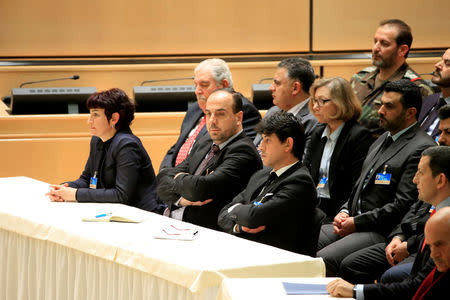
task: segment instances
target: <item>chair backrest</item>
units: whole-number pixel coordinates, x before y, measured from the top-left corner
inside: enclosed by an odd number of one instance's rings
[[[311,223],[312,227],[307,235],[302,237],[303,242],[307,241],[306,245],[305,245],[301,248],[303,249],[302,254],[308,255],[314,257],[316,256],[318,240],[322,223],[326,217],[326,214],[320,209],[316,207],[313,214]]]

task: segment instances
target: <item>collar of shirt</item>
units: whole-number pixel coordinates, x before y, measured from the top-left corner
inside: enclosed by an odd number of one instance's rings
[[[221,150],[235,138],[244,130],[240,130],[239,132],[229,138],[229,139],[222,143],[218,145],[220,150]]]
[[[401,66],[387,79],[384,81],[394,81],[402,79],[405,73],[409,66],[405,61],[404,64]],[[370,80],[373,87],[375,84],[375,78],[378,74],[379,72],[379,68],[377,67],[376,69],[368,73],[365,77],[361,82],[365,83],[369,83]]]
[[[407,131],[417,123],[417,121],[413,123],[413,124],[406,128],[400,131],[394,135],[392,136],[390,132],[388,132],[388,136],[391,136],[394,142],[398,139],[399,139],[401,135],[405,133]]]
[[[275,172],[278,177],[279,177],[291,167],[297,163],[298,161],[298,160],[293,163],[289,165],[283,167],[275,171],[273,169],[270,173]]]
[[[446,199],[437,205],[436,206],[436,210],[438,210],[445,207],[450,206],[450,197],[447,197]]]
[[[295,117],[301,109],[306,105],[307,105],[309,98],[306,99],[298,104],[294,106],[290,109],[289,108],[288,112],[293,114]]]
[[[331,134],[329,133],[330,129],[328,125],[326,127],[322,134],[321,138],[325,137],[332,142],[335,142],[339,136],[345,124],[345,122],[344,122],[332,133]]]

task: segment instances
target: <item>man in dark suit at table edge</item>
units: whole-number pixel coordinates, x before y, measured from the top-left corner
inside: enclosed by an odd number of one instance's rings
[[[425,238],[421,242],[410,275],[402,281],[389,283],[363,284],[354,285],[342,279],[338,279],[330,283],[327,288],[332,296],[343,297],[350,297],[367,300],[384,298],[385,299],[410,299],[416,293],[415,298],[425,294],[424,299],[444,299],[430,297],[443,296],[442,291],[448,290],[450,261],[450,185],[449,178],[450,148],[446,146],[441,146],[426,149],[421,158],[418,170],[414,178],[418,190],[420,199],[435,206],[437,211],[427,222],[425,229]],[[434,276],[432,289],[423,289],[422,286],[427,285],[426,280],[429,276]]]

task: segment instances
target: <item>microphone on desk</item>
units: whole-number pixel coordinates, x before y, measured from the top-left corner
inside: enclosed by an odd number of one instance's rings
[[[167,79],[163,79],[149,80],[144,81],[139,85],[143,86],[146,83],[163,82],[168,81],[185,80],[192,80],[194,79],[193,75],[192,77],[175,78]]]
[[[43,80],[29,82],[25,82],[21,84],[20,84],[19,88],[21,88],[25,85],[37,83],[46,82],[62,80],[66,80],[69,79],[73,80],[77,80],[81,77],[78,75],[74,75],[70,77],[60,78],[53,79]]]
[[[434,75],[434,72],[429,72],[431,73],[421,73],[417,75]]]
[[[269,78],[263,78],[259,80],[258,84],[260,84],[264,81],[269,81],[270,79],[270,81],[274,79],[271,77]]]

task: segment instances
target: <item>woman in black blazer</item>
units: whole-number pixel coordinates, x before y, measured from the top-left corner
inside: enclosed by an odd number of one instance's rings
[[[319,208],[323,210],[327,216],[325,222],[331,222],[341,206],[348,198],[360,174],[363,162],[373,141],[371,134],[366,128],[358,124],[357,120],[361,114],[361,106],[360,102],[354,93],[349,82],[342,78],[337,77],[326,79],[321,79],[315,82],[310,90],[311,98],[309,105],[310,110],[321,124],[318,124],[311,134],[311,141],[309,146],[306,150],[304,162],[309,169],[317,188],[317,193],[319,200]]]
[[[90,154],[84,170],[79,179],[59,185],[52,185],[48,195],[52,201],[83,202],[98,202],[121,203],[133,206],[150,211],[161,213],[165,207],[158,199],[156,193],[156,180],[151,161],[139,138],[134,135],[129,127],[134,117],[135,106],[124,91],[115,88],[106,91],[94,93],[86,102],[90,112],[88,123],[92,137],[90,145]]]

